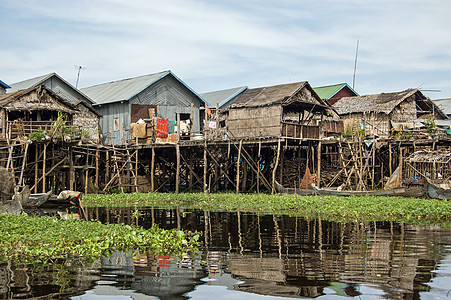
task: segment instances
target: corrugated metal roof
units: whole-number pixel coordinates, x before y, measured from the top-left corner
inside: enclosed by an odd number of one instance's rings
[[[11,89],[7,90],[7,93],[12,93],[21,90],[29,89],[30,88],[35,87],[42,84],[52,77],[55,77],[62,81],[62,82],[75,92],[87,100],[90,104],[91,104],[95,103],[90,98],[72,85],[56,73],[51,73],[44,75],[18,82],[11,85]],[[66,99],[66,100],[71,101],[70,99]],[[58,92],[55,89],[54,92]]]
[[[98,104],[103,104],[121,101],[127,101],[151,85],[170,74],[197,96],[204,102],[206,101],[169,70],[162,72],[131,78],[105,83],[81,89],[86,94]]]
[[[29,79],[15,83],[11,84],[11,89],[6,92],[11,93],[21,90],[29,89],[30,88],[38,85],[42,83],[52,76],[56,75],[56,73],[51,73]]]
[[[244,91],[249,88],[246,86],[242,86],[240,87],[232,88],[228,89],[210,92],[200,94],[202,98],[206,101],[209,107],[215,108],[217,103],[218,104],[220,108],[230,100],[238,95]]]
[[[11,88],[11,87],[1,80],[0,81],[0,85],[4,87],[6,89]]]
[[[431,100],[447,115],[451,115],[451,98],[447,99],[441,99]]]
[[[329,100],[331,98],[342,89],[345,87],[349,88],[349,90],[353,92],[356,96],[360,95],[352,89],[347,83],[342,83],[340,84],[317,87],[313,88],[315,92],[319,95],[321,99],[325,100]]]

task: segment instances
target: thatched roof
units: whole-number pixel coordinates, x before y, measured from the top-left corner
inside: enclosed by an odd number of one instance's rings
[[[337,101],[333,106],[340,116],[341,115],[356,113],[372,112],[390,114],[396,106],[397,106],[402,102],[413,95],[417,108],[417,113],[430,113],[434,110],[441,118],[446,119],[446,115],[428,98],[421,93],[418,89],[409,89],[401,92],[385,93],[352,97],[344,97]]]
[[[39,86],[34,86],[30,88],[2,95],[0,95],[0,108],[4,108],[8,110],[22,110],[26,111],[39,110],[47,110],[48,108],[45,104],[37,103],[27,103],[23,108],[20,104],[18,107],[15,104],[20,101],[21,97],[25,96],[35,91],[41,95],[47,94],[57,100],[60,104],[60,110],[69,113],[73,113],[77,110],[76,105],[71,103],[60,97],[52,91],[43,85]]]
[[[420,91],[415,89],[411,89],[402,92],[386,93],[377,94],[371,95],[367,95],[352,97],[344,97],[339,100],[333,106],[340,115],[352,113],[375,112],[390,114],[393,109],[400,103],[409,97]]]
[[[405,159],[407,162],[426,163],[442,163],[449,164],[451,161],[451,153],[450,151],[442,150],[438,151],[430,150],[421,150],[415,152]]]
[[[317,106],[318,108],[325,109],[330,108],[330,106],[322,100],[319,97],[313,90],[307,81],[299,82],[265,87],[250,89],[248,89],[239,95],[230,107],[231,108],[243,108],[258,107],[274,105],[279,105],[286,106],[291,105],[296,102]],[[300,98],[296,96],[304,89],[309,91],[312,97],[304,97]]]

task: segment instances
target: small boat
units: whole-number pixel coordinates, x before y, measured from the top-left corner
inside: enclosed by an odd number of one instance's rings
[[[286,188],[284,187],[276,181],[275,182],[275,188],[278,193],[289,194],[295,194],[303,196],[311,195],[315,195],[316,194],[315,190],[311,189],[304,189]]]
[[[445,189],[438,186],[430,182],[428,182],[428,194],[430,198],[446,200],[450,200],[451,198],[451,189]]]
[[[29,199],[23,199],[22,202],[22,206],[25,208],[29,208],[38,207],[42,205],[46,202],[47,202],[50,197],[52,193],[52,191],[50,191],[46,193],[30,194],[28,198]]]
[[[344,196],[389,196],[412,197],[422,197],[426,195],[426,190],[422,189],[408,189],[401,187],[389,190],[383,190],[361,191],[338,190],[334,189],[321,189],[314,185],[313,188],[318,195]]]

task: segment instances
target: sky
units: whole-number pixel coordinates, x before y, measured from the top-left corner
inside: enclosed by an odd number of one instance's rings
[[[431,99],[451,98],[451,0],[232,0],[228,1],[202,0],[76,0],[0,0],[0,80],[9,84],[49,73],[55,72],[75,86],[77,78],[78,66],[82,66],[78,86],[82,88],[101,83],[170,70],[198,93],[244,86],[252,88],[307,80],[314,87],[346,82],[352,87],[357,44],[359,44],[354,88],[360,95],[400,91],[411,88],[419,88]]]

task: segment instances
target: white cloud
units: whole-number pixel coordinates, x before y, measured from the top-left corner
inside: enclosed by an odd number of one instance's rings
[[[76,72],[74,65],[85,66],[80,82],[82,86],[170,69],[189,84],[193,81],[195,90],[204,91],[241,85],[258,86],[302,80],[327,84],[352,80],[356,40],[360,40],[358,66],[358,73],[365,81],[360,92],[375,91],[384,92],[388,87],[421,84],[409,81],[405,74],[414,73],[412,81],[442,82],[444,94],[451,98],[451,85],[442,76],[451,75],[451,36],[447,31],[451,26],[450,14],[451,2],[440,0],[424,1],[420,0],[374,1],[368,0],[284,1],[230,1],[172,0],[165,1],[113,0],[81,1],[31,0],[15,1],[9,0],[0,2],[0,26],[7,29],[4,39],[9,41],[0,47],[2,80],[12,82],[51,72],[57,72],[71,82],[75,82]],[[398,85],[384,79],[386,73],[404,75],[405,80],[398,79]]]

